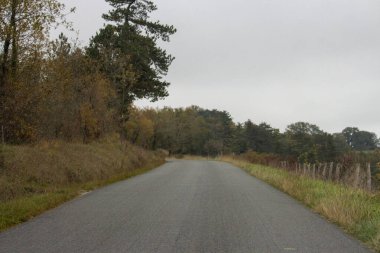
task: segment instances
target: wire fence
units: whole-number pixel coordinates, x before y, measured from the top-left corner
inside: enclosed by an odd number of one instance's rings
[[[344,184],[351,187],[363,189],[369,191],[375,191],[378,187],[374,181],[372,175],[371,164],[369,163],[362,164],[358,163],[351,165],[343,165],[345,164],[331,162],[327,163],[303,163],[283,161],[277,162],[271,162],[267,165],[283,169],[295,174],[321,180],[334,182]]]

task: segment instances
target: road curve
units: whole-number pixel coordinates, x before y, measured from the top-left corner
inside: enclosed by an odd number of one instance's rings
[[[157,169],[143,175],[102,188],[69,202],[34,219],[0,234],[0,252],[12,253],[33,252],[40,253],[109,252],[160,252],[164,253],[177,252],[230,252],[234,253],[299,252],[353,253],[370,252],[358,242],[348,236],[338,228],[324,220],[291,198],[268,185],[250,176],[241,170],[226,163],[207,161],[171,161]]]

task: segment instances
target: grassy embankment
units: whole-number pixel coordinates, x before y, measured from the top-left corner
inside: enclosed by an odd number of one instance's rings
[[[33,146],[5,146],[3,154],[4,162],[3,168],[0,167],[0,231],[27,220],[41,213],[75,197],[87,191],[121,180],[143,173],[164,163],[165,153],[157,151],[152,152],[130,145],[123,149],[116,136],[96,143],[88,144],[78,144],[59,142],[43,143]]]
[[[222,160],[233,164],[243,169],[252,175],[268,183],[304,203],[311,208],[332,222],[334,222],[378,252],[380,252],[380,194],[374,194],[333,183],[319,180],[315,180],[305,177],[295,175],[283,170],[232,159],[225,156]]]

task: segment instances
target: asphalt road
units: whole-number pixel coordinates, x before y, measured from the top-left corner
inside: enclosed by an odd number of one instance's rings
[[[65,252],[69,253],[80,252],[134,252],[138,253],[149,252],[214,252],[218,253],[227,252],[237,253],[296,252],[351,253],[369,252],[358,242],[348,236],[337,227],[327,222],[291,198],[268,185],[250,176],[241,170],[225,163],[202,161],[171,161],[165,165],[148,173],[92,192],[67,203],[32,220],[0,234],[0,252],[9,253],[35,252],[39,253],[50,252],[54,253]]]

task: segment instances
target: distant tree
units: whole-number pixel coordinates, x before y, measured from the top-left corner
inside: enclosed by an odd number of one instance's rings
[[[334,135],[333,133],[334,144],[337,156],[341,155],[346,152],[350,149],[350,147],[346,141],[346,140],[345,136],[341,133],[335,133]]]
[[[133,107],[130,111],[129,118],[125,125],[126,136],[128,140],[132,143],[148,149],[152,147],[153,138],[154,132],[154,124],[148,113],[146,113],[147,111],[137,109],[137,108]]]
[[[159,148],[167,150],[172,154],[174,150],[176,145],[176,135],[175,137],[176,129],[174,109],[166,107],[164,109],[158,110],[153,118],[154,124],[154,134],[152,146],[155,149]]]
[[[233,137],[232,151],[236,154],[241,154],[247,151],[248,150],[247,143],[246,135],[244,126],[240,123],[238,123],[235,128],[234,130]]]
[[[258,129],[257,125],[254,124],[251,120],[247,120],[244,124],[245,133],[245,137],[247,142],[247,148],[252,150],[257,151],[258,147],[257,143]]]
[[[291,134],[301,136],[310,135],[314,135],[323,133],[318,126],[305,122],[298,122],[292,124],[287,127],[286,132],[290,133]]]
[[[345,138],[347,145],[352,148],[354,147],[355,140],[355,136],[359,131],[360,130],[356,127],[346,127],[342,132],[342,134]]]
[[[335,146],[334,137],[333,135],[324,132],[321,134],[317,134],[319,135],[314,136],[314,144],[316,152],[316,160],[319,161],[334,161],[338,154]]]
[[[258,152],[269,153],[275,153],[277,148],[278,142],[278,138],[279,130],[277,129],[272,128],[269,124],[265,123],[260,123],[258,126],[258,145],[257,150]]]
[[[212,140],[211,144],[216,147],[217,146],[222,149],[221,152],[230,152],[233,144],[233,140],[234,130],[235,126],[229,113],[225,111],[211,110],[207,110],[201,109],[199,111],[199,115],[204,118],[208,130],[207,140]]]
[[[377,148],[377,142],[378,140],[376,134],[370,132],[364,131],[359,131],[353,136],[355,137],[354,140],[353,147],[354,149],[363,151],[366,150],[373,150]]]
[[[223,151],[224,148],[222,140],[210,139],[205,143],[204,148],[205,151],[208,156],[214,156],[221,155]]]
[[[378,140],[376,134],[370,132],[364,131],[362,131],[355,127],[346,127],[342,132],[342,133],[346,140],[347,145],[348,145],[355,150],[361,151],[368,150],[373,150],[377,148],[378,144]]]
[[[291,155],[295,155],[300,161],[307,162],[315,162],[318,158],[318,146],[316,142],[318,138],[322,137],[324,133],[320,130],[318,126],[309,123],[303,122],[298,122],[288,126],[285,132],[285,134],[289,140],[288,143]]]

